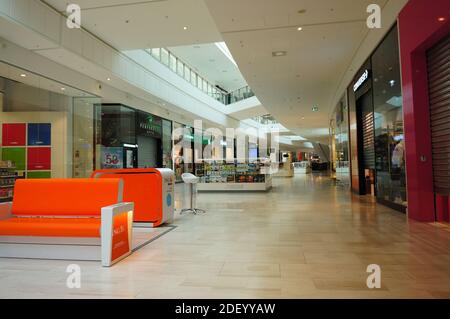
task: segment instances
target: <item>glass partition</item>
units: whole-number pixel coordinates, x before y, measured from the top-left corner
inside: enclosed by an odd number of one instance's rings
[[[347,96],[345,94],[341,99],[336,109],[335,120],[335,150],[336,168],[335,166],[336,174],[336,179],[341,183],[346,186],[350,186],[350,175],[349,152],[349,130],[348,125],[349,125]]]
[[[382,43],[375,52],[372,58],[373,72],[374,107],[375,129],[375,146],[377,178],[377,194],[378,200],[392,206],[393,205],[405,208],[407,207],[406,189],[403,118],[402,105],[402,97],[400,71],[398,37],[397,28],[393,28]]]
[[[73,178],[89,178],[94,170],[95,169],[94,154],[96,148],[95,129],[97,125],[95,122],[99,119],[94,115],[95,110],[95,106],[102,101],[98,98],[74,98],[73,111]]]

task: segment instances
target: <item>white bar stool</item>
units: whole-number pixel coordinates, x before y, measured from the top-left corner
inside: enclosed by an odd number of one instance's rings
[[[196,176],[190,173],[185,173],[183,174],[182,175],[182,179],[184,183],[189,185],[190,187],[190,208],[182,209],[182,210],[180,214],[191,212],[196,215],[200,213],[206,213],[206,211],[202,209],[195,208],[196,204],[196,198],[197,192],[196,185],[199,181],[199,177]]]

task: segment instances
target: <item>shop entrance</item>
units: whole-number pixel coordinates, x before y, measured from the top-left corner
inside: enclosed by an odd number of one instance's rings
[[[161,141],[162,140],[146,136],[137,136],[138,148],[138,168],[154,168],[161,167],[160,158],[161,160],[161,151],[157,151],[161,149]]]
[[[376,179],[375,162],[374,122],[374,111],[373,104],[372,91],[371,89],[356,100],[357,121],[358,133],[357,132],[358,140],[358,149],[363,151],[358,154],[359,168],[360,194],[365,195],[376,196],[376,190],[375,183]]]

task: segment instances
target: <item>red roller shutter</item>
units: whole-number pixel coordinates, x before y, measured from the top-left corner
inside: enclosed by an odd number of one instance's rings
[[[433,158],[433,164],[434,184],[435,192],[439,194],[450,196],[450,36],[447,37],[427,52],[428,67],[429,87],[431,130]]]

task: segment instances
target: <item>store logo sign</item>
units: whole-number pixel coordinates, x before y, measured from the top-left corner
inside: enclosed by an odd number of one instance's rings
[[[358,80],[354,85],[353,90],[355,92],[368,80],[369,76],[369,70],[365,70],[361,77]]]
[[[371,13],[367,19],[367,27],[370,29],[379,29],[382,27],[381,16],[381,7],[377,4],[370,4],[367,8],[367,13]]]
[[[66,22],[67,27],[70,29],[80,29],[81,27],[81,8],[79,5],[75,4],[69,4],[66,9],[66,12],[68,15]]]

